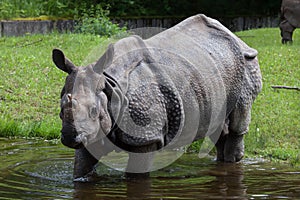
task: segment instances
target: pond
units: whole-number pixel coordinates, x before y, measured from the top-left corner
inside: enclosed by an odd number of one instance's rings
[[[49,141],[0,138],[0,199],[86,199],[90,200],[97,199],[213,199],[291,199],[300,198],[300,169],[281,164],[276,164],[257,159],[256,160],[246,159],[239,163],[235,164],[224,164],[215,162],[212,158],[199,159],[196,154],[186,154],[180,158],[170,166],[155,172],[152,172],[150,178],[137,180],[128,181],[124,178],[123,173],[113,170],[100,163],[97,169],[100,179],[93,183],[74,183],[72,179],[73,161],[74,150],[62,146],[59,141]]]

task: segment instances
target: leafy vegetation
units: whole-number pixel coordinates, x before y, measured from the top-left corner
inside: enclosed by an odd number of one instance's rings
[[[73,18],[78,15],[81,16],[84,11],[89,9],[93,6],[99,5],[104,6],[110,5],[111,17],[161,16],[169,16],[182,17],[193,15],[199,13],[203,13],[213,17],[254,16],[277,15],[280,9],[281,0],[266,0],[262,1],[258,0],[241,0],[237,1],[233,0],[217,0],[213,1],[209,0],[194,1],[186,0],[108,0],[50,0],[46,1],[38,0],[0,0],[0,19],[8,19],[24,17],[39,17],[43,15],[61,18]]]
[[[82,12],[81,16],[77,16],[76,24],[74,28],[74,32],[76,33],[91,34],[110,37],[119,34],[125,33],[127,27],[121,28],[118,25],[111,22],[108,16],[109,14],[109,10],[107,9],[103,9],[101,5],[97,4],[99,5],[93,6],[93,5],[88,9],[84,9]]]
[[[49,139],[59,137],[61,125],[59,117],[59,101],[60,93],[66,74],[56,68],[51,59],[51,52],[53,48],[61,48],[72,61],[77,65],[87,64],[91,53],[96,49],[103,52],[105,48],[112,40],[94,35],[86,34],[51,34],[49,35],[41,35],[18,37],[4,37],[0,38],[0,86],[0,136],[7,136],[43,137]],[[251,46],[259,51],[259,60],[263,76],[264,87],[254,104],[252,114],[252,121],[249,134],[246,134],[246,156],[262,156],[266,158],[284,160],[295,165],[300,163],[299,149],[300,143],[300,112],[300,92],[289,90],[272,89],[270,85],[300,86],[300,35],[299,30],[295,31],[294,45],[281,45],[279,29],[258,29],[236,33],[239,37]],[[192,146],[195,150],[199,149],[199,143]]]
[[[67,0],[68,1],[60,0],[50,0],[46,1],[40,0],[0,0],[0,19],[11,19],[16,18],[35,17],[39,17],[44,15],[50,17],[54,16],[60,18],[71,18],[77,14],[80,7],[79,1],[75,1]]]
[[[111,6],[111,15],[116,17],[149,16],[188,16],[200,13],[204,13],[210,16],[218,17],[243,16],[256,16],[277,15],[280,9],[281,0],[267,0],[263,1],[255,0],[241,0],[237,1],[233,0],[217,0],[213,1],[209,0],[200,0],[196,1],[184,0],[179,1],[177,0],[99,0],[93,2],[100,2],[108,4]]]

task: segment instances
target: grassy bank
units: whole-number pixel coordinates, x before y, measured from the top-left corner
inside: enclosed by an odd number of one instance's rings
[[[249,133],[246,137],[246,148],[248,153],[268,157],[271,159],[285,160],[293,164],[300,163],[300,92],[293,90],[283,90],[270,88],[274,85],[280,85],[300,87],[300,30],[295,31],[294,40],[293,45],[282,45],[280,42],[280,34],[279,29],[260,29],[237,33],[245,42],[259,51],[259,61],[263,77],[263,89],[261,93],[258,97],[253,107],[252,114],[252,121]]]
[[[61,35],[57,34],[41,35],[21,37],[8,37],[0,38],[0,44],[2,48],[0,50],[0,78],[1,82],[0,87],[0,134],[3,136],[24,136],[28,137],[41,136],[49,139],[59,137],[59,132],[61,124],[60,119],[57,117],[59,112],[59,103],[60,91],[63,85],[66,74],[57,69],[52,63],[51,56],[53,48],[62,48],[66,53],[77,65],[81,65],[92,49],[102,43],[107,43],[105,38],[90,35],[70,34]]]
[[[0,38],[0,88],[0,136],[16,136],[54,138],[58,138],[61,124],[59,117],[59,101],[60,91],[66,75],[53,65],[51,59],[51,52],[53,48],[61,48],[76,65],[81,65],[94,48],[107,45],[108,40],[97,36],[74,34],[53,34],[21,37],[6,37]],[[295,164],[300,163],[299,149],[300,143],[300,93],[292,90],[273,90],[270,85],[300,86],[300,32],[296,31],[293,45],[281,45],[279,29],[261,29],[236,33],[248,44],[259,51],[259,59],[263,76],[264,88],[253,106],[252,121],[249,133],[246,137],[246,150],[247,156],[257,155],[274,159],[286,160],[290,163]]]

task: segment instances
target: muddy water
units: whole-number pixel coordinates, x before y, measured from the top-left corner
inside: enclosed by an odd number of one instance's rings
[[[194,154],[185,155],[178,160],[172,165],[159,171],[152,173],[150,178],[145,180],[126,181],[122,173],[112,170],[105,166],[100,164],[97,170],[100,175],[99,180],[94,183],[73,183],[72,179],[73,159],[73,151],[60,145],[59,142],[52,141],[48,142],[37,140],[25,140],[19,139],[11,140],[0,138],[0,199],[86,199],[90,200],[97,199],[300,199],[300,169],[290,167],[286,165],[280,165],[260,160],[246,160],[237,164],[222,164],[214,162],[212,159],[200,159]]]

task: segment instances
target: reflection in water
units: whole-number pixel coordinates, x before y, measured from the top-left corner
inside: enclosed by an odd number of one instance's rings
[[[76,183],[74,193],[74,198],[81,199],[83,198],[88,199],[247,199],[252,198],[256,199],[263,198],[287,198],[300,197],[300,172],[292,172],[293,176],[297,175],[297,178],[292,179],[279,169],[275,168],[268,163],[253,161],[246,161],[238,164],[218,163],[208,160],[198,160],[195,155],[185,155],[182,159],[167,168],[152,173],[150,178],[127,181],[121,174],[112,174],[108,177],[106,172],[104,172],[105,176],[100,176],[96,183]],[[268,188],[273,188],[272,191],[265,190]],[[278,181],[283,184],[278,186]],[[273,177],[269,180],[265,177]],[[286,170],[285,166],[281,166]]]
[[[73,151],[59,144],[35,140],[9,140],[0,138],[0,189],[0,199],[86,199],[90,200],[97,199],[212,199],[247,199],[300,198],[300,170],[284,165],[275,165],[271,163],[255,160],[245,160],[241,163],[235,164],[218,163],[209,159],[199,159],[195,154],[188,154],[183,156],[172,165],[156,172],[152,172],[150,178],[146,179],[126,180],[122,173],[108,168],[100,163],[97,169],[99,176],[95,182],[91,183],[75,183],[72,181],[73,161]]]
[[[118,182],[108,184],[103,182],[93,183],[84,183],[80,182],[74,183],[74,192],[73,199],[86,199],[90,200],[97,199],[148,199],[151,195],[151,178],[146,179],[134,180],[127,181],[124,179],[117,183]]]
[[[244,175],[243,168],[242,164],[238,163],[237,164],[223,163],[218,163],[216,167],[212,171],[211,169],[209,174],[216,177],[216,180],[212,181],[211,184],[212,185],[211,190],[217,190],[221,197],[230,197],[232,198],[237,197],[240,199],[247,199],[247,188],[245,184],[244,183]],[[213,192],[208,192],[211,193]]]
[[[151,179],[147,178],[149,179],[143,180],[132,180],[127,182],[127,191],[126,196],[130,199],[138,199],[136,198],[146,199],[149,195],[150,197],[151,191],[151,186],[152,184]]]

